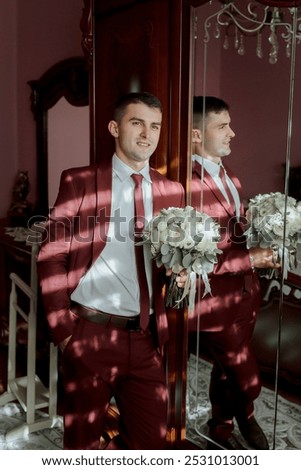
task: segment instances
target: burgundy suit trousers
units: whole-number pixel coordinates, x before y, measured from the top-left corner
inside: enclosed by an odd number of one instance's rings
[[[260,296],[252,291],[241,294],[240,301],[236,304],[231,304],[231,310],[224,309],[224,315],[230,317],[231,322],[225,320],[223,328],[216,331],[199,331],[199,342],[201,351],[210,356],[213,361],[213,366],[210,383],[210,399],[212,407],[212,417],[215,423],[225,424],[229,422],[229,436],[233,428],[232,421],[235,416],[246,418],[252,415],[254,408],[253,402],[259,395],[261,388],[261,380],[256,360],[250,344],[254,328],[260,300]],[[192,338],[197,333],[190,333]],[[204,325],[201,317],[201,326]]]
[[[65,391],[65,416],[64,449],[99,449],[99,441],[105,425],[106,413],[111,399],[114,395],[120,413],[119,438],[111,448],[130,449],[164,449],[166,445],[167,397],[166,377],[162,358],[154,346],[153,339],[150,331],[129,331],[119,328],[97,324],[81,319],[62,356]]]

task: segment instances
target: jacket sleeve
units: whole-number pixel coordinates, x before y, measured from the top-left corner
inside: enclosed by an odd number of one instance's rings
[[[68,291],[67,272],[74,218],[78,212],[78,202],[73,184],[73,181],[67,169],[61,174],[60,186],[58,196],[54,206],[48,218],[46,226],[45,237],[38,255],[37,264],[38,277],[40,285],[44,310],[46,315],[51,334],[55,344],[59,343],[68,336],[72,334],[77,318],[69,309],[70,303],[70,299]]]
[[[221,218],[220,222],[221,228],[221,241],[219,244],[219,248],[223,251],[218,257],[218,262],[215,267],[214,274],[220,275],[229,274],[233,275],[238,274],[248,274],[252,273],[251,260],[250,262],[249,251],[246,245],[246,239],[244,233],[244,227],[242,223],[235,220]]]

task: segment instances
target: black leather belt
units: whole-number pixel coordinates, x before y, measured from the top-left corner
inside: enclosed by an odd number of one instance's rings
[[[140,331],[140,315],[133,317],[126,317],[118,315],[113,315],[94,309],[83,306],[75,302],[72,302],[70,308],[71,311],[80,317],[92,322],[104,325],[110,325],[130,331]]]

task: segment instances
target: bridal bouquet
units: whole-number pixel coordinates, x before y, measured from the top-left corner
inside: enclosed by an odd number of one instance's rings
[[[144,232],[143,236],[144,242],[150,243],[150,248],[152,256],[155,260],[158,267],[164,265],[166,269],[172,269],[171,280],[166,299],[166,305],[181,308],[185,301],[189,306],[189,310],[193,309],[196,284],[196,275],[199,275],[203,280],[205,287],[204,295],[211,292],[208,276],[213,270],[214,265],[217,261],[217,254],[222,252],[217,248],[217,244],[220,239],[219,226],[212,218],[205,214],[197,211],[192,206],[187,206],[183,208],[171,207],[167,209],[162,209],[159,214],[150,221]],[[178,288],[175,280],[177,275],[185,268],[188,274],[186,283],[184,288]]]
[[[296,253],[297,243],[301,241],[301,202],[297,202],[294,198],[290,197],[285,198],[285,195],[279,192],[264,194],[259,194],[250,200],[246,215],[247,220],[250,225],[245,234],[247,238],[247,243],[248,249],[255,246],[266,247],[271,247],[273,251],[273,260],[275,264],[281,260],[286,273],[288,269],[296,268]],[[262,274],[272,276],[275,270],[273,270]]]

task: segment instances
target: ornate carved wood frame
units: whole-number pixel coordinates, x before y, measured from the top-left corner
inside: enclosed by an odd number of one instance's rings
[[[38,204],[36,208],[36,215],[47,215],[48,211],[48,130],[47,126],[48,122],[47,116],[48,110],[54,106],[60,98],[64,97],[73,106],[87,106],[89,103],[89,78],[86,59],[83,57],[71,57],[57,63],[50,68],[37,80],[32,80],[28,82],[32,90],[31,97],[31,107],[36,123],[37,166],[37,172]]]

